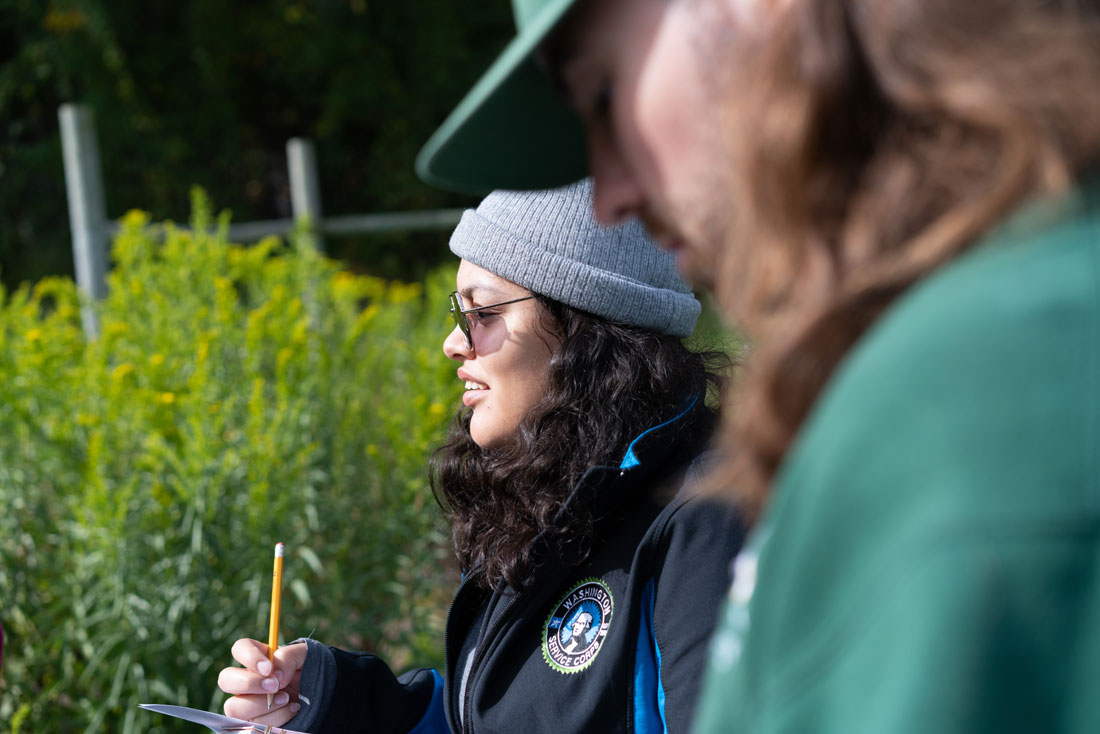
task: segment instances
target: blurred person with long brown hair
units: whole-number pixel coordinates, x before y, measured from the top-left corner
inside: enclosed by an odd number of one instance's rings
[[[550,0],[516,3],[519,35],[421,153],[421,175],[443,186],[477,186],[505,180],[538,186],[588,170],[596,180],[595,208],[604,222],[639,214],[697,282],[709,286],[752,345],[720,442],[727,459],[714,481],[758,515],[754,534],[735,564],[730,603],[714,644],[702,732],[1096,731],[1100,720],[1100,414],[1100,25],[1096,0]],[[504,155],[493,156],[488,130],[519,129]]]

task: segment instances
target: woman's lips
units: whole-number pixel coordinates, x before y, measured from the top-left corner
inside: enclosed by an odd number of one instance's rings
[[[462,396],[462,404],[468,407],[472,407],[486,396],[489,391],[487,387],[483,389],[475,390],[467,389]]]
[[[458,369],[458,375],[459,379],[463,380],[466,389],[462,397],[462,401],[465,406],[471,407],[479,401],[489,390],[488,385],[472,379],[470,375],[463,369]]]

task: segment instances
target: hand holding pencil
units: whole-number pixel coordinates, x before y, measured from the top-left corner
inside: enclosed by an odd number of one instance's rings
[[[238,639],[233,645],[231,652],[234,659],[244,667],[231,667],[223,669],[219,675],[218,683],[221,690],[234,695],[224,703],[224,713],[231,717],[280,727],[292,719],[299,709],[298,688],[302,668],[305,662],[307,646],[303,643],[279,647],[278,642],[284,548],[282,542],[275,546],[268,644],[249,638]]]

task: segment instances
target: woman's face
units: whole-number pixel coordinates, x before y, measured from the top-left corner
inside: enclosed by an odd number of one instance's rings
[[[515,434],[520,422],[545,393],[550,356],[561,339],[545,329],[537,301],[531,299],[465,314],[470,326],[473,348],[469,348],[461,331],[456,325],[442,346],[447,357],[461,363],[456,375],[467,384],[462,403],[473,409],[470,426],[472,439],[483,448],[498,447],[506,444]],[[457,288],[464,310],[509,301],[531,295],[529,291],[463,259],[457,274]]]

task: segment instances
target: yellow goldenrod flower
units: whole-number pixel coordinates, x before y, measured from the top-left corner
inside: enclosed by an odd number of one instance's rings
[[[370,304],[361,314],[359,318],[360,321],[365,324],[371,322],[376,317],[380,310],[379,306],[376,304]]]
[[[125,228],[139,228],[144,226],[148,223],[150,218],[147,212],[137,209],[131,209],[125,213],[121,219],[121,225]]]
[[[108,337],[115,337],[125,333],[129,330],[129,326],[125,323],[120,321],[112,321],[104,326],[104,335]]]

